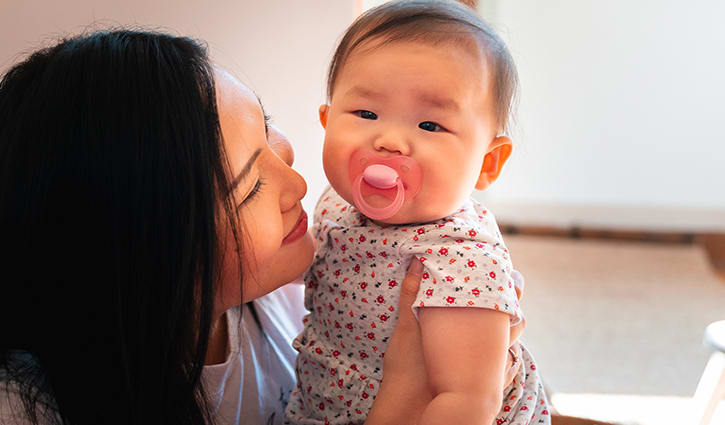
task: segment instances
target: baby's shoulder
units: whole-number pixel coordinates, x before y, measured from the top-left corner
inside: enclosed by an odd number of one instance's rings
[[[441,219],[426,226],[426,233],[431,233],[434,235],[445,235],[459,237],[463,237],[469,240],[490,239],[502,240],[502,238],[495,218],[492,212],[476,200],[469,198],[460,208],[448,216]]]

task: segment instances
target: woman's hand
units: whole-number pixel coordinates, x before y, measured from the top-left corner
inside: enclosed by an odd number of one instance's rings
[[[398,309],[398,321],[385,353],[384,364],[384,378],[371,410],[364,425],[402,424],[419,424],[422,412],[432,399],[433,395],[429,388],[419,324],[411,309],[417,295],[423,269],[422,263],[414,258],[402,283]],[[523,330],[525,322],[522,321],[518,330],[512,330],[512,343],[511,352],[507,359],[503,388],[507,387],[513,380],[521,365],[521,349],[518,343],[513,342]],[[520,298],[523,288],[523,278],[520,285],[517,279],[517,294]]]
[[[384,356],[384,378],[374,403],[366,421],[365,425],[398,424],[402,425],[419,423],[419,418],[425,408],[432,399],[432,395],[429,389],[422,344],[420,328],[411,308],[418,291],[423,267],[419,260],[414,258],[402,283],[398,309],[398,320]]]

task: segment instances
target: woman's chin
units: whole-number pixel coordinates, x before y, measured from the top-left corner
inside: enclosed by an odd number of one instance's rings
[[[315,241],[310,232],[306,232],[303,236],[291,243],[285,247],[291,253],[285,265],[280,265],[280,271],[284,270],[284,274],[280,282],[280,286],[300,278],[313,262],[316,246]]]

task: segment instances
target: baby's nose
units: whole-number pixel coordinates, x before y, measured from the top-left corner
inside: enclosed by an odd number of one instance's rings
[[[400,132],[392,132],[392,131],[381,135],[375,140],[374,147],[376,151],[386,151],[407,156],[410,152],[410,144],[406,135]]]

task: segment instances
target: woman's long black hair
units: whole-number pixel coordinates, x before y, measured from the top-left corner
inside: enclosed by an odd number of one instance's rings
[[[191,39],[150,32],[121,30],[79,35],[37,52],[8,71],[0,83],[0,367],[8,371],[7,379],[20,385],[25,413],[35,422],[37,412],[58,423],[83,424],[202,424],[211,420],[200,378],[207,348],[220,264],[220,228],[229,224],[237,235],[231,202],[223,196],[228,189],[228,166],[221,138],[212,69],[203,46]],[[17,362],[17,349],[33,354],[34,362]]]

